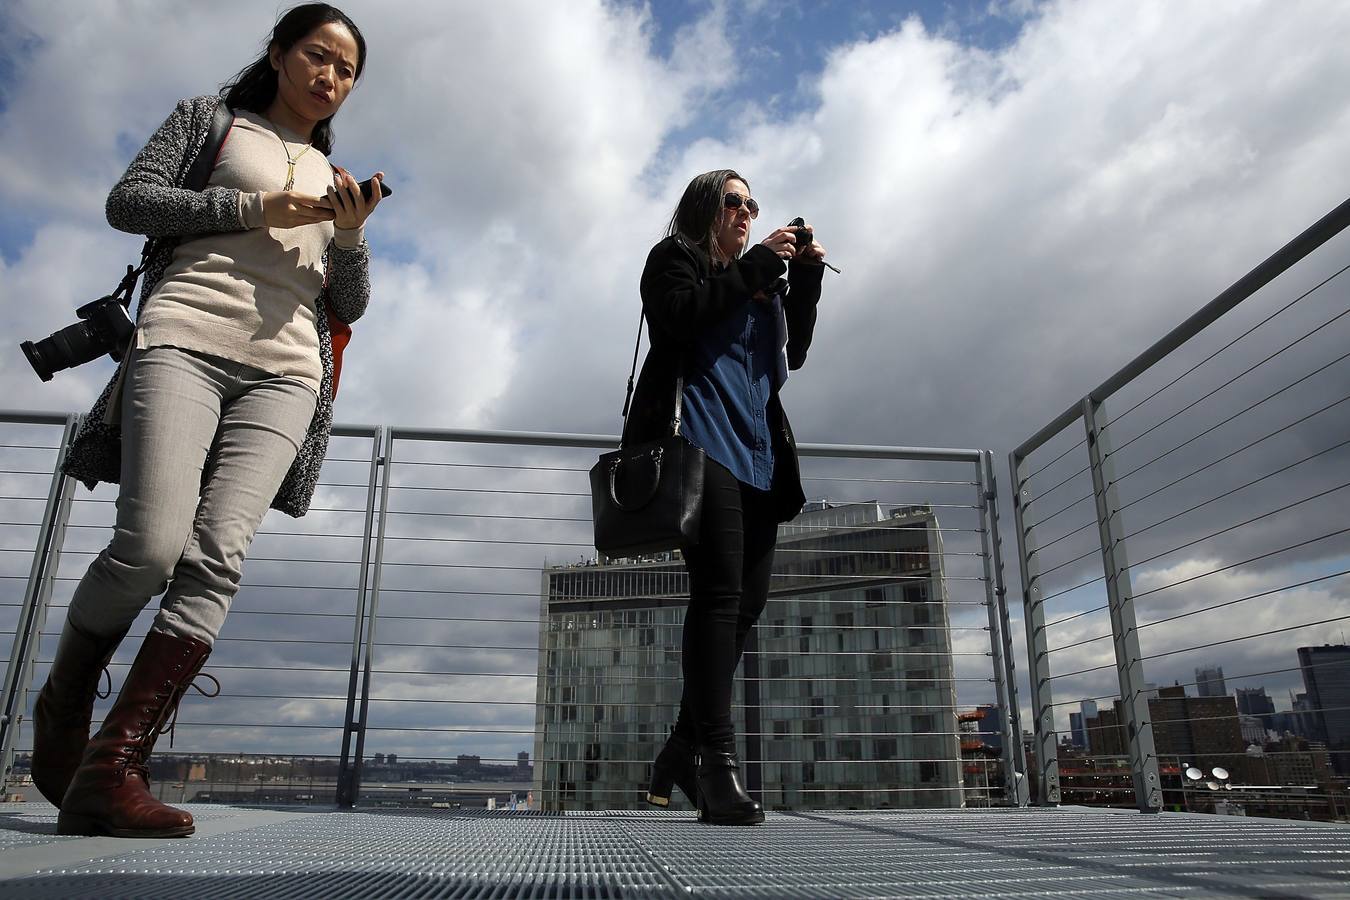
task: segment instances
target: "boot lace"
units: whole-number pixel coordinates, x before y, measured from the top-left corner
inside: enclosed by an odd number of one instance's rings
[[[160,726],[156,732],[156,736],[168,734],[170,739],[170,750],[174,745],[174,736],[180,701],[189,689],[196,690],[202,697],[213,698],[219,695],[221,691],[221,685],[216,677],[208,673],[198,673],[187,683],[175,685],[171,692],[168,703],[172,710],[172,714],[168,722]],[[209,692],[195,681],[199,678],[208,679],[214,686],[214,690]]]

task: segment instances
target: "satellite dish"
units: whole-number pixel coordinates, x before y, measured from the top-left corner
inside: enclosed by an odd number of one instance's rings
[[[1229,773],[1224,767],[1214,767],[1212,770],[1212,775],[1217,779],[1221,781],[1229,778]]]
[[[1203,777],[1203,772],[1199,769],[1193,766],[1191,766],[1184,771],[1187,778],[1194,781],[1200,781]]]
[[[1207,788],[1212,791],[1217,791],[1219,788],[1219,783],[1215,781],[1210,781],[1206,783]]]

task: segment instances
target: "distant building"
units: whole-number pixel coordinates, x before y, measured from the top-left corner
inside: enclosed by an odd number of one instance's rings
[[[1291,709],[1290,714],[1296,724],[1295,728],[1291,729],[1295,734],[1305,737],[1321,740],[1320,724],[1313,712],[1313,705],[1306,693],[1290,693]]]
[[[1088,746],[1083,714],[1080,712],[1072,712],[1069,714],[1070,728],[1070,739],[1072,746],[1080,749],[1084,749]]]
[[[1210,767],[1236,765],[1234,759],[1243,755],[1245,746],[1234,698],[1230,696],[1208,697],[1188,697],[1181,685],[1158,689],[1157,696],[1148,700],[1155,750],[1159,758],[1172,757],[1178,762]],[[1102,711],[1087,723],[1093,756],[1128,756],[1122,704],[1116,699],[1111,709]]]
[[[1198,697],[1221,697],[1227,695],[1222,667],[1217,666],[1195,668],[1195,678]]]
[[[1262,719],[1256,716],[1240,714],[1239,719],[1241,736],[1246,744],[1261,746],[1267,739],[1267,729]]]
[[[1331,756],[1331,764],[1334,771],[1341,775],[1350,775],[1350,644],[1328,645],[1316,647],[1299,647],[1297,651],[1311,717],[1316,731],[1310,737],[1325,741]]]
[[[1272,699],[1268,696],[1264,687],[1238,688],[1235,693],[1237,707],[1240,714],[1248,716],[1255,716],[1260,719],[1264,728],[1274,729],[1276,710]]]
[[[784,808],[960,806],[963,798],[953,667],[940,534],[930,507],[884,508],[878,503],[816,504],[780,529],[770,601],[751,639],[732,705],[743,758],[763,761],[745,769],[753,790],[758,779],[765,806]],[[640,807],[653,757],[665,739],[679,701],[681,632],[688,585],[684,563],[672,554],[652,558],[546,569],[543,578],[535,756],[535,794],[543,809],[608,809]]]

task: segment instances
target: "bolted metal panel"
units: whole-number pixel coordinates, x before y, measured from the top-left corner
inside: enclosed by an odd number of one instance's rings
[[[1019,570],[1023,587],[1023,611],[1028,651],[1028,662],[1038,778],[1036,803],[1056,805],[1061,799],[1057,750],[1058,741],[1054,726],[1048,645],[1044,612],[1044,592],[1039,582],[1039,565],[1034,556],[1037,549],[1036,539],[1026,526],[1025,508],[1034,498],[1031,491],[1025,458],[1014,452],[1009,456],[1010,472],[1013,486],[1015,531],[1017,537]]]
[[[988,607],[990,639],[995,696],[999,710],[999,728],[1003,742],[1002,765],[1005,782],[1005,803],[1024,807],[1028,801],[1025,774],[1025,757],[1020,737],[1020,727],[1017,707],[1014,659],[1010,637],[1005,585],[1002,568],[997,501],[997,486],[992,467],[992,452],[985,451],[976,465],[976,481],[981,508],[983,561]]]
[[[1126,554],[1112,467],[1107,429],[1099,426],[1097,417],[1102,405],[1088,397],[1083,400],[1082,413],[1087,435],[1088,448],[1119,685],[1127,732],[1127,743],[1137,805],[1141,811],[1156,812],[1162,808],[1162,790],[1147,697]]]

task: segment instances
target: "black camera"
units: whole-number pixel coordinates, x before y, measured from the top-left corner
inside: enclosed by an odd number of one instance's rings
[[[83,364],[107,353],[115,360],[121,361],[135,328],[127,310],[115,295],[102,297],[75,310],[79,321],[63,328],[37,342],[25,341],[20,346],[31,365],[42,381],[49,381],[55,372]]]
[[[806,227],[803,217],[796,217],[790,221],[788,227],[792,229],[795,241],[795,253],[800,254],[803,249],[810,247],[814,239],[812,230]]]

